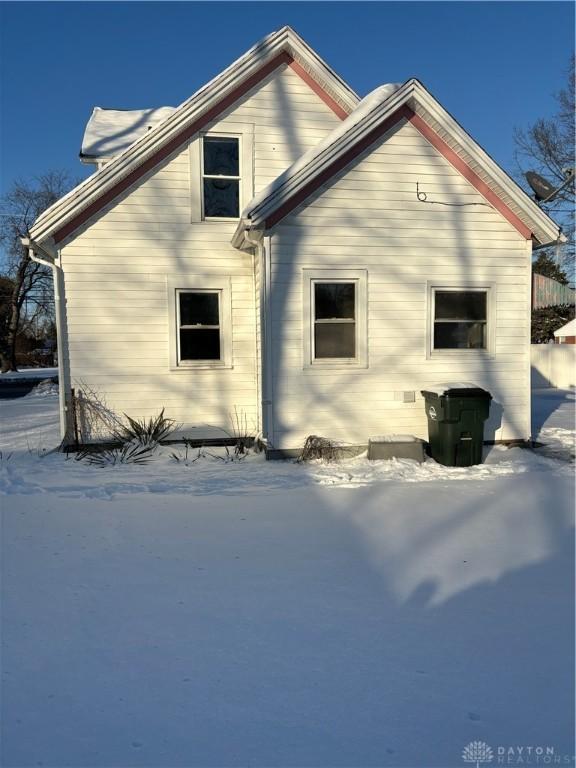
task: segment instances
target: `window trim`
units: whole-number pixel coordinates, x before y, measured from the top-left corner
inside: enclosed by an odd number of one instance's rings
[[[362,269],[356,270],[332,268],[303,269],[303,369],[310,369],[327,368],[331,369],[368,368],[367,307],[367,270]],[[355,344],[356,354],[355,358],[314,358],[314,334],[315,330],[314,305],[314,286],[318,283],[355,283],[355,317],[356,331]]]
[[[204,369],[232,368],[231,282],[229,277],[221,275],[195,275],[188,274],[177,276],[166,276],[168,304],[169,344],[169,370],[176,372]],[[219,293],[220,360],[180,360],[179,350],[180,344],[179,338],[180,324],[179,294],[188,292],[195,293]]]
[[[227,130],[209,129],[197,134],[191,141],[189,145],[189,157],[190,177],[191,223],[198,223],[203,222],[207,225],[216,225],[220,222],[226,223],[238,222],[243,209],[244,201],[249,201],[254,195],[254,123],[234,123],[234,130]],[[221,217],[204,217],[203,188],[203,140],[205,136],[216,138],[235,138],[239,140],[239,217],[235,218]]]
[[[428,305],[426,343],[426,359],[442,357],[493,357],[495,348],[495,324],[496,289],[494,282],[476,281],[452,281],[432,282],[428,281],[427,286]],[[435,315],[435,293],[442,292],[486,292],[486,348],[479,349],[435,348],[434,343]]]

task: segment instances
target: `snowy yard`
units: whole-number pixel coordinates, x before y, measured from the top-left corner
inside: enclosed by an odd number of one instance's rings
[[[463,765],[462,750],[471,741],[487,742],[498,765],[498,749],[543,746],[572,765],[574,606],[573,551],[574,477],[574,391],[543,390],[535,397],[534,424],[545,447],[536,451],[498,447],[487,451],[486,464],[468,469],[448,469],[431,462],[368,462],[364,457],[332,465],[267,462],[257,455],[235,464],[208,457],[187,466],[172,460],[167,449],[149,466],[95,468],[47,451],[57,440],[57,396],[50,387],[21,399],[0,401],[0,491],[2,506],[2,768],[30,766],[85,768],[254,766],[316,768],[456,768]],[[534,751],[530,762],[515,751],[505,765],[542,765]]]

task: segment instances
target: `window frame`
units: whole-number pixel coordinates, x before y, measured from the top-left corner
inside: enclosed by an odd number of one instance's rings
[[[363,368],[368,367],[367,310],[367,270],[335,269],[303,269],[303,369],[330,368],[334,369]],[[314,358],[316,321],[315,314],[315,285],[321,283],[333,284],[338,283],[355,283],[355,348],[356,354],[354,358]]]
[[[190,142],[188,151],[189,155],[190,199],[191,204],[190,215],[191,223],[204,223],[208,226],[216,226],[220,223],[238,222],[245,202],[251,200],[254,194],[254,124],[248,123],[234,123],[234,130],[230,131],[225,129],[219,130],[215,127],[197,134]],[[235,218],[223,217],[204,217],[203,168],[204,161],[203,146],[203,137],[218,138],[234,138],[239,140],[239,216]]]
[[[211,369],[232,368],[231,282],[229,277],[220,275],[182,275],[166,277],[168,302],[169,346],[169,370],[176,372],[204,369]],[[181,293],[217,293],[219,297],[219,318],[220,358],[212,360],[208,359],[196,360],[180,360],[180,306],[179,297]]]
[[[201,136],[200,159],[200,165],[201,187],[200,191],[201,199],[201,211],[202,219],[206,221],[238,221],[240,217],[243,207],[242,180],[242,135],[236,135],[213,133],[203,133]],[[205,179],[217,179],[234,181],[238,181],[238,217],[233,217],[207,216],[205,212],[205,206],[204,183]],[[238,176],[231,176],[208,174],[204,173],[204,143],[206,138],[213,139],[235,139],[238,143]]]
[[[222,334],[222,314],[221,310],[222,302],[222,293],[221,289],[203,289],[177,288],[175,297],[176,305],[177,345],[177,357],[179,365],[195,362],[209,364],[222,362],[223,343]],[[199,324],[191,326],[183,325],[181,321],[181,306],[180,297],[186,294],[203,294],[216,295],[218,298],[218,325],[205,325]],[[183,330],[218,330],[219,344],[219,350],[220,354],[218,358],[182,359],[181,352],[181,336],[180,332]]]
[[[428,282],[428,289],[427,353],[427,358],[448,357],[485,357],[494,355],[495,343],[495,285],[491,282],[476,282],[445,281],[441,282]],[[485,348],[434,348],[434,333],[436,320],[435,315],[435,297],[437,292],[480,292],[486,294],[486,317]]]

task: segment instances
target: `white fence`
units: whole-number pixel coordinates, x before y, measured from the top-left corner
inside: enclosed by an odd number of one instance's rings
[[[576,345],[564,344],[533,344],[531,350],[532,388],[538,388],[549,387],[564,388],[576,386]]]

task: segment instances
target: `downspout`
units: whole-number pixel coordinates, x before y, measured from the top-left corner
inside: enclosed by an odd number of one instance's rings
[[[526,321],[528,330],[527,347],[527,351],[525,390],[527,404],[525,410],[525,417],[528,423],[525,425],[526,433],[526,439],[529,441],[533,440],[532,429],[532,385],[531,336],[532,314],[534,282],[532,264],[532,258],[533,244],[531,239],[526,240],[526,246],[528,265],[527,271],[528,275],[528,284],[526,287],[526,301],[527,305],[526,314]]]
[[[264,244],[263,232],[257,230],[253,231],[246,229],[243,233],[245,241],[254,248],[255,256],[259,261],[260,273],[260,283],[259,287],[260,295],[260,389],[260,415],[262,439],[267,447],[271,447],[272,407],[272,398],[269,374],[271,349],[269,344],[270,332],[268,316],[268,303],[269,299],[267,287],[269,279],[266,248]]]
[[[63,292],[63,276],[59,254],[46,246],[42,246],[29,238],[22,238],[22,243],[28,250],[28,254],[31,260],[48,267],[52,270],[53,277],[58,359],[59,398],[60,434],[63,445],[68,437],[68,413],[67,394],[70,389],[70,384],[67,369],[65,365],[65,352],[63,336],[64,332],[64,309],[62,300]]]

